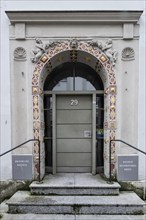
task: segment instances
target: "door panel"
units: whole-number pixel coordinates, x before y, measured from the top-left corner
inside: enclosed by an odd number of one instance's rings
[[[91,133],[91,124],[70,124],[66,125],[62,124],[64,125],[57,125],[57,138],[89,138],[86,135],[86,131],[90,131]]]
[[[57,153],[57,166],[63,166],[61,167],[65,166],[63,167],[69,166],[69,167],[71,166],[76,167],[80,166],[78,167],[86,166],[84,167],[88,166],[91,166],[91,153]]]
[[[57,110],[57,124],[63,124],[78,123],[76,124],[83,123],[91,123],[92,118],[92,114],[91,110]]]
[[[91,139],[57,139],[57,153],[66,152],[81,152],[85,153],[83,152],[89,152],[87,153],[91,152]]]
[[[64,95],[61,95],[57,96],[57,109],[64,109],[62,110],[67,109],[92,109],[91,96],[92,95],[68,95],[62,96]],[[76,101],[77,99],[77,103]]]

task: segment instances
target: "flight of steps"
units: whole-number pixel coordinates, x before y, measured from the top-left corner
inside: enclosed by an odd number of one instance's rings
[[[37,182],[33,182],[30,186],[30,191],[19,191],[13,195],[7,203],[9,208],[9,213],[11,213],[11,220],[16,219],[16,215],[18,220],[24,219],[59,220],[88,220],[102,219],[123,220],[129,219],[136,220],[141,220],[145,219],[144,212],[144,202],[133,192],[119,192],[120,187],[119,183],[109,184],[98,175],[94,176],[90,174],[58,174],[54,175],[49,175],[45,177],[42,184],[38,184]],[[7,220],[10,214],[7,214]]]

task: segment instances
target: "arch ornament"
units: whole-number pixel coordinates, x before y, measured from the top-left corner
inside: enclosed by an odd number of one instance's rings
[[[32,102],[33,112],[33,132],[34,138],[40,139],[41,143],[41,156],[43,162],[44,160],[45,156],[43,140],[44,132],[44,126],[43,103],[43,87],[45,80],[47,76],[52,70],[55,66],[62,62],[66,61],[61,54],[66,53],[68,58],[67,59],[73,62],[79,61],[88,63],[88,65],[92,66],[100,76],[103,82],[104,86],[104,157],[105,165],[104,163],[105,171],[105,175],[108,176],[109,158],[109,142],[111,139],[115,139],[116,133],[116,78],[111,60],[99,47],[95,47],[87,41],[77,41],[73,42],[69,41],[64,41],[55,43],[48,47],[41,55],[38,61],[36,62],[33,74],[32,81],[32,96],[33,104]],[[38,175],[38,145],[37,141],[34,145],[34,160],[35,168],[34,166],[35,174],[36,179]],[[112,170],[113,176],[115,173],[115,145],[116,144],[112,143]],[[44,173],[44,162],[41,163],[41,170],[42,178]],[[79,53],[82,53],[82,60],[79,60]]]

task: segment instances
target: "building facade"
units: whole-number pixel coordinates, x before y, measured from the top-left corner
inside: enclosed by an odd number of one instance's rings
[[[133,9],[129,10],[72,10],[50,10],[44,11],[13,10],[5,9],[5,12],[10,22],[9,32],[10,54],[10,67],[9,72],[10,82],[8,91],[10,91],[11,112],[8,114],[11,121],[11,142],[10,146],[16,146],[30,139],[36,139],[40,140],[40,150],[38,141],[29,142],[14,151],[8,156],[3,156],[2,161],[3,170],[8,166],[8,176],[14,179],[37,179],[40,171],[41,179],[46,173],[71,172],[90,172],[93,174],[102,173],[109,178],[109,154],[110,140],[120,139],[144,151],[145,151],[145,137],[144,133],[140,135],[138,130],[144,128],[144,120],[141,120],[141,113],[145,118],[145,114],[141,109],[142,104],[140,92],[145,90],[140,84],[144,74],[144,69],[140,72],[140,65],[142,65],[141,54],[144,54],[144,49],[141,53],[140,46],[145,42],[141,42],[141,26],[144,19],[144,8],[142,6],[137,10]],[[113,141],[111,145],[111,170],[113,177],[117,178],[120,172],[119,163],[120,157],[129,158],[127,163],[131,163],[138,168],[138,175],[137,180],[146,178],[144,172],[145,158],[135,150],[119,142]],[[133,164],[133,156],[138,160],[137,165]],[[2,130],[7,125],[6,121],[2,125]],[[9,161],[5,161],[4,157],[7,157]],[[145,100],[145,94],[143,94],[143,100]],[[6,178],[3,172],[2,177]],[[3,153],[6,148],[2,148]]]

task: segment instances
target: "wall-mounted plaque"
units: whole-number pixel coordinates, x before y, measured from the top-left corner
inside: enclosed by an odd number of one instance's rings
[[[117,176],[118,181],[137,181],[138,179],[138,155],[117,155],[118,159],[118,163]]]
[[[91,130],[84,130],[84,137],[87,138],[91,138]]]
[[[12,169],[13,179],[16,180],[32,180],[32,155],[12,155]]]

